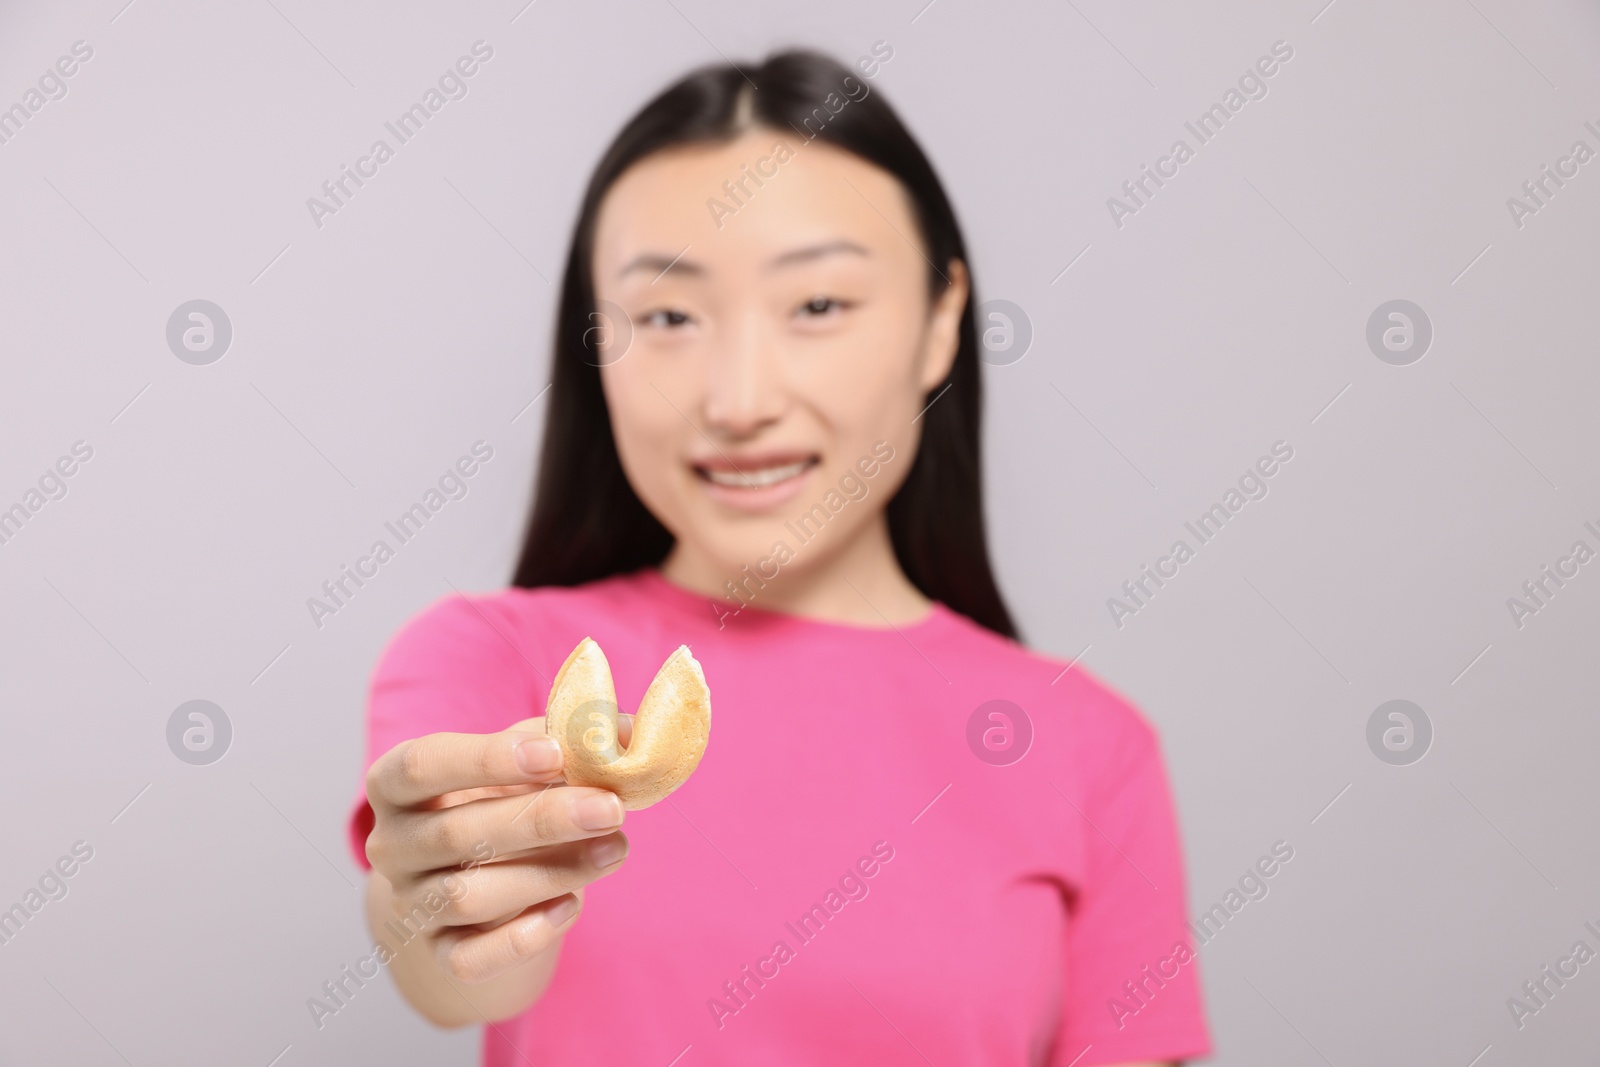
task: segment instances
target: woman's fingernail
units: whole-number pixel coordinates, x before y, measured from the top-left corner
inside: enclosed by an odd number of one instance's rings
[[[621,862],[628,853],[628,844],[620,834],[594,841],[590,847],[590,860],[597,869],[605,869]]]
[[[551,906],[545,913],[546,919],[552,927],[559,928],[577,914],[579,907],[577,899],[569,895]]]
[[[560,767],[562,760],[561,750],[555,740],[549,737],[537,737],[520,742],[515,746],[514,753],[515,760],[523,773],[531,775],[548,773]]]
[[[618,798],[613,793],[603,792],[583,798],[575,802],[573,817],[577,826],[585,830],[598,830],[614,828],[623,822],[623,808]]]

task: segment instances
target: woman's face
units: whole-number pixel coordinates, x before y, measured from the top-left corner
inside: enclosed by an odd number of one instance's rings
[[[807,569],[839,553],[876,524],[912,465],[926,393],[946,377],[955,354],[968,285],[962,263],[938,265],[952,283],[938,299],[929,299],[929,269],[909,199],[895,178],[851,153],[759,127],[727,144],[671,149],[643,159],[613,184],[598,213],[593,262],[596,296],[621,308],[628,318],[602,330],[602,382],[622,466],[639,497],[677,539],[677,564],[719,587],[747,567],[765,577]]]

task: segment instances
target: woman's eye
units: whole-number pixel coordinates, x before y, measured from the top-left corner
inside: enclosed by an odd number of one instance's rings
[[[673,328],[682,326],[688,322],[689,318],[687,314],[673,309],[661,309],[648,313],[642,321],[646,326]]]
[[[835,315],[845,310],[848,305],[841,301],[827,297],[817,297],[804,304],[799,310],[799,314],[804,317],[814,318]]]

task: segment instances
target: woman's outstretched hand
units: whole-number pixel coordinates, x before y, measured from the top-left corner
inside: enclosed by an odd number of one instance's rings
[[[376,761],[367,775],[367,796],[376,818],[365,849],[373,870],[366,904],[372,934],[397,953],[390,965],[401,991],[418,1011],[439,1025],[463,1025],[514,1016],[537,1000],[549,982],[562,936],[580,914],[584,886],[619,868],[629,847],[619,828],[625,812],[616,795],[604,790],[563,784],[560,747],[544,731],[543,718],[531,718],[495,734],[436,733],[400,743]],[[632,716],[618,715],[619,743],[626,745],[631,736]]]

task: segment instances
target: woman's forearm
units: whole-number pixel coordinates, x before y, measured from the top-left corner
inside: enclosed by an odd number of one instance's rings
[[[401,994],[413,1008],[438,1027],[455,1027],[499,1021],[520,1014],[542,997],[552,977],[560,948],[560,939],[526,963],[485,982],[474,984],[462,983],[447,973],[436,950],[434,931],[426,929],[399,948],[387,965]],[[396,939],[393,927],[386,925],[397,921],[391,883],[375,870],[369,874],[366,896],[367,926],[375,939],[395,950]]]

